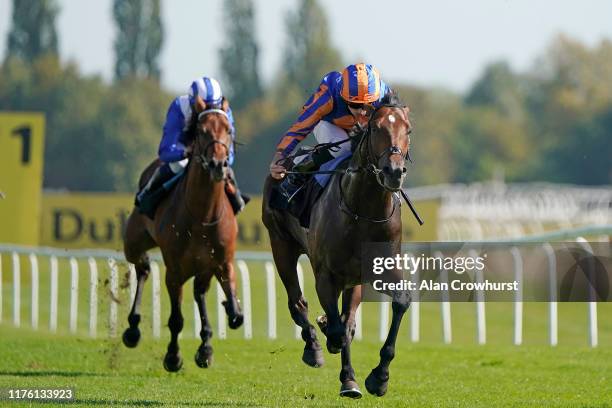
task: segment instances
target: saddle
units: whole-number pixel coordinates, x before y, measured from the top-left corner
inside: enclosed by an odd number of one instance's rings
[[[143,195],[141,193],[143,190],[145,185],[149,183],[150,179],[154,176],[154,172],[146,177],[142,177],[139,187],[139,192],[136,197],[135,203],[140,213],[147,215],[150,219],[154,219],[156,209],[161,201],[173,190],[185,173],[185,171],[183,170],[167,179],[159,180],[160,184],[151,189],[147,194]],[[161,164],[154,168],[156,169],[162,166]]]
[[[296,192],[289,196],[282,190],[282,183],[275,184],[272,188],[270,198],[270,207],[277,210],[286,211],[299,220],[301,226],[309,229],[311,212],[314,205],[326,188],[331,177],[331,174],[320,174],[316,175],[308,174],[301,175],[305,180]],[[319,170],[324,171],[330,171],[348,168],[350,154],[348,154],[334,159],[322,165]],[[290,156],[285,163],[285,167],[290,171],[296,167],[295,158],[301,157],[300,151],[294,156]]]

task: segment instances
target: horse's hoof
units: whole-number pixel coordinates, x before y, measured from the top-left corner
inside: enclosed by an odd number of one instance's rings
[[[319,345],[318,348],[313,348],[306,346],[303,353],[302,361],[309,366],[316,368],[320,367],[324,365],[324,358],[322,349]]]
[[[122,337],[123,342],[125,346],[129,348],[133,348],[137,346],[139,342],[141,335],[140,330],[136,327],[132,328],[130,327],[125,330]]]
[[[339,394],[342,397],[346,397],[354,399],[360,399],[362,396],[362,394],[357,383],[351,380],[346,380],[341,386]]]
[[[387,391],[388,381],[388,377],[384,379],[379,378],[374,369],[371,372],[366,379],[365,384],[366,388],[369,393],[380,397],[384,395]]]
[[[228,318],[228,326],[232,329],[236,329],[243,325],[244,318],[242,314],[238,314],[232,318]]]
[[[195,355],[195,361],[198,367],[203,368],[208,368],[212,365],[213,361],[213,350],[211,346],[207,346],[201,345],[198,349]]]
[[[183,361],[180,355],[180,353],[172,354],[167,353],[164,359],[163,364],[164,367],[166,371],[171,372],[175,372],[179,371],[182,367],[183,365]]]

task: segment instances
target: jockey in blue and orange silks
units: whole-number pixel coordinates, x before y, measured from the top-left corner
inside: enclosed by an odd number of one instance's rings
[[[164,187],[164,183],[183,172],[188,163],[191,151],[192,135],[191,131],[197,120],[194,107],[198,96],[202,98],[209,109],[220,109],[225,99],[218,81],[209,77],[202,77],[193,81],[187,94],[176,97],[169,106],[163,128],[163,133],[158,152],[159,158],[163,163],[155,172],[144,188],[137,194],[136,205],[140,208],[150,210],[155,203],[149,203],[148,200],[154,200],[153,196],[159,196],[158,192]],[[242,195],[238,189],[234,174],[231,167],[234,161],[234,151],[235,127],[231,108],[229,108],[227,114],[230,125],[230,131],[232,138],[232,143],[229,149],[229,180],[235,188],[231,189],[226,188],[228,198],[233,208],[236,213],[244,208],[245,202],[248,198]]]
[[[360,63],[347,66],[342,73],[334,71],[324,76],[317,90],[306,102],[298,119],[282,137],[277,145],[276,152],[270,166],[270,175],[276,179],[281,179],[285,176],[286,168],[278,163],[290,154],[299,143],[312,132],[318,143],[332,143],[347,139],[349,131],[358,123],[364,125],[375,108],[379,106],[383,97],[393,90],[381,79],[377,70],[372,65]],[[331,150],[324,150],[318,153],[316,158],[307,158],[315,168],[332,159],[350,153],[350,143],[344,143]],[[305,167],[301,162],[299,167]],[[291,184],[291,179],[286,181]]]

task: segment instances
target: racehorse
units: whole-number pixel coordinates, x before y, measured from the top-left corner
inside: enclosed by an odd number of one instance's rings
[[[324,363],[323,353],[314,326],[308,321],[308,305],[300,289],[296,267],[300,254],[308,254],[315,277],[317,295],[326,315],[320,325],[327,338],[327,350],[334,354],[341,352],[340,395],[359,399],[362,395],[356,380],[350,357],[350,345],[354,335],[356,310],[361,301],[361,285],[363,281],[361,273],[361,244],[371,242],[387,242],[397,254],[401,245],[401,218],[398,193],[407,172],[405,161],[409,148],[411,127],[408,108],[401,105],[396,95],[388,95],[372,114],[351,159],[347,170],[335,173],[313,208],[308,229],[301,227],[298,220],[286,212],[271,208],[269,204],[273,186],[277,182],[269,176],[265,182],[262,219],[269,232],[273,255],[278,272],[287,292],[290,313],[295,323],[302,328],[301,334],[305,344],[302,360],[309,366],[318,367]],[[392,321],[386,341],[380,351],[380,362],[371,372],[365,382],[367,391],[380,397],[386,393],[389,376],[389,365],[395,354],[395,344],[401,319],[411,303],[408,294],[393,292],[392,297]],[[342,292],[342,309],[340,314],[337,303]]]
[[[194,113],[197,117],[196,125],[190,130],[193,136],[191,159],[182,177],[170,195],[161,202],[156,210],[154,222],[134,208],[128,219],[124,237],[124,250],[127,261],[134,264],[137,277],[137,288],[132,308],[128,317],[129,326],[123,334],[123,342],[128,347],[135,347],[139,341],[140,306],[144,284],[150,272],[149,249],[159,246],[166,266],[165,280],[171,304],[171,312],[168,323],[171,337],[163,363],[165,369],[173,373],[182,367],[182,359],[179,351],[178,336],[183,327],[183,317],[181,312],[182,286],[189,278],[194,277],[194,296],[200,313],[202,342],[194,358],[198,366],[205,368],[212,364],[213,354],[211,343],[212,331],[207,314],[205,302],[205,294],[214,275],[222,287],[227,300],[223,303],[228,316],[228,324],[233,330],[241,326],[243,317],[236,295],[235,275],[232,262],[234,256],[237,231],[237,224],[232,208],[224,190],[228,173],[229,146],[231,142],[230,127],[227,115],[228,104],[224,103],[221,109],[209,109],[199,96]],[[141,189],[160,162],[156,160],[143,173],[139,182]]]

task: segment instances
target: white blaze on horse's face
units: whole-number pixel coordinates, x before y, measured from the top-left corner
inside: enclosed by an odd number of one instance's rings
[[[393,191],[400,189],[407,172],[405,165],[405,158],[409,148],[409,138],[410,124],[407,115],[404,111],[395,107],[391,108],[382,108],[386,111],[372,121],[372,129],[381,136],[373,145],[375,154],[377,158],[377,166],[381,171],[377,177],[380,184],[386,189]]]

